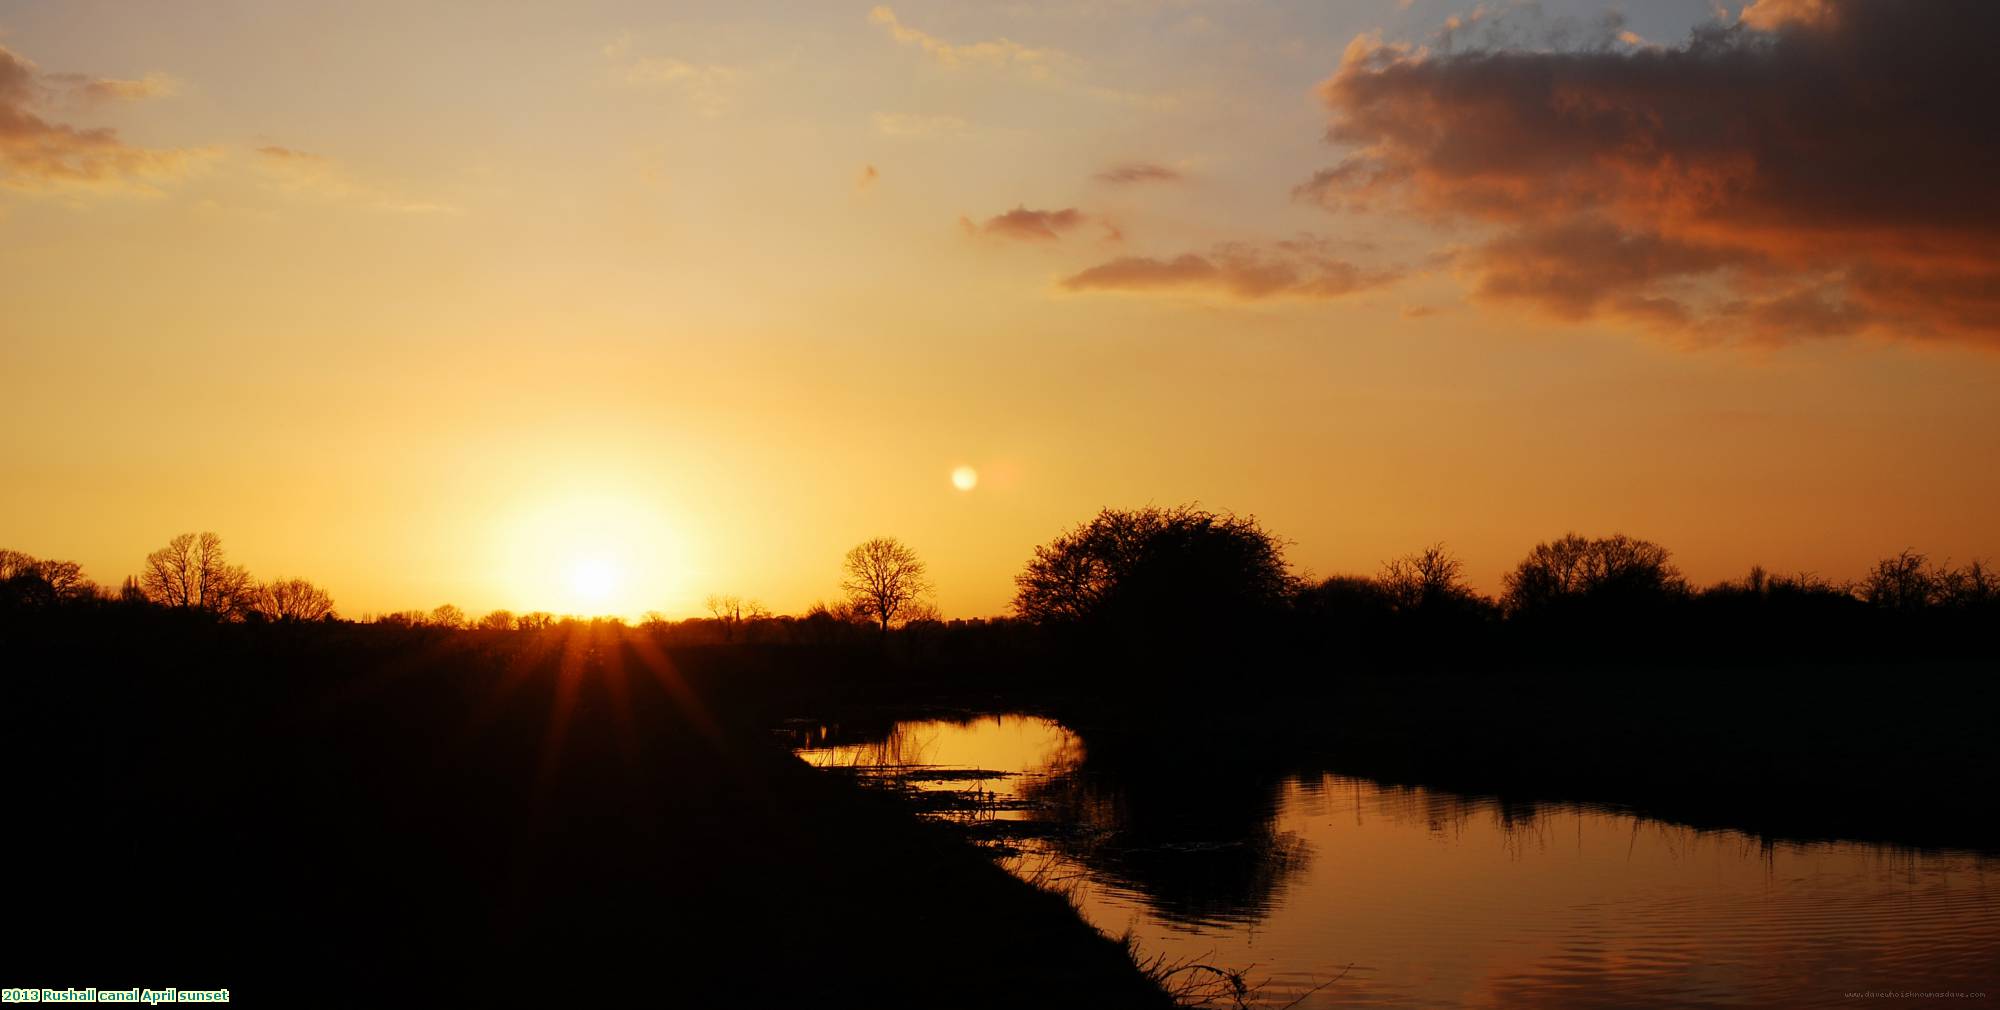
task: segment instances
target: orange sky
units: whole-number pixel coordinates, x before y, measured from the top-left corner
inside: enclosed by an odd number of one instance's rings
[[[347,614],[436,606],[693,614],[708,592],[738,593],[790,612],[836,594],[843,551],[871,535],[898,535],[928,559],[947,616],[1001,614],[1030,548],[1102,507],[1192,501],[1259,515],[1312,574],[1372,570],[1386,557],[1444,539],[1484,589],[1539,538],[1620,531],[1664,542],[1697,581],[1733,576],[1752,563],[1843,578],[1906,546],[1956,560],[2000,555],[2000,354],[1990,311],[1993,204],[1949,167],[1990,148],[1992,126],[1929,151],[1922,124],[1811,137],[1835,162],[1717,140],[1642,164],[1568,120],[1533,116],[1553,100],[1460,55],[1509,48],[1634,80],[1617,101],[1648,104],[1618,122],[1712,122],[1798,104],[1786,89],[1818,55],[1875,38],[1938,37],[1940,75],[1957,72],[1948,33],[1862,33],[1864,6],[1767,2],[1735,30],[1784,43],[1743,53],[1752,90],[1704,107],[1673,73],[1706,2],[1648,4],[1620,22],[1580,0],[1496,20],[1430,0],[1283,5],[1086,0],[1013,4],[422,5],[0,4],[0,546],[77,561],[112,585],[175,532],[213,529],[256,575],[314,578]],[[1463,78],[1512,107],[1464,109],[1444,99]],[[578,594],[576,571],[615,574],[603,598]],[[1878,145],[1892,141],[1902,175],[1882,179]]]

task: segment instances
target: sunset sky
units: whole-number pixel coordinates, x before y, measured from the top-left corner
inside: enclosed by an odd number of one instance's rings
[[[1030,549],[1103,507],[1195,502],[1259,516],[1311,575],[1373,571],[1383,559],[1443,539],[1485,590],[1535,542],[1572,530],[1653,538],[1704,583],[1762,565],[1844,578],[1905,547],[1957,561],[2000,555],[2000,128],[1991,109],[2000,3],[1837,0],[1486,3],[1379,0],[1285,4],[1189,0],[836,3],[0,3],[0,546],[78,562],[113,586],[174,533],[212,529],[258,577],[305,576],[329,588],[343,614],[438,606],[692,615],[712,591],[755,597],[782,613],[836,596],[844,550],[869,536],[899,536],[928,560],[946,616],[1003,614]],[[579,595],[578,579],[614,582],[601,598]]]

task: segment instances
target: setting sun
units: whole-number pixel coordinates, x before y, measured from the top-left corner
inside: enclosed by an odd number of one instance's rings
[[[643,503],[638,491],[607,489],[563,497],[521,510],[492,528],[489,548],[498,568],[496,581],[506,588],[496,604],[516,610],[633,618],[648,611],[684,611],[694,607],[685,580],[688,568],[674,520],[663,509]]]
[[[622,575],[613,561],[599,557],[578,558],[570,567],[569,584],[572,591],[580,598],[597,603],[608,602],[616,593],[622,580]]]

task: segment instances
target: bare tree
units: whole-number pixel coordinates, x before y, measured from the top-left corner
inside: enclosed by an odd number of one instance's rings
[[[82,568],[77,562],[57,560],[40,560],[36,566],[35,573],[49,588],[54,597],[59,600],[76,599],[96,594],[96,587],[92,582],[82,577]]]
[[[1471,601],[1476,595],[1464,581],[1462,560],[1449,553],[1441,542],[1420,551],[1385,562],[1377,582],[1398,611],[1414,611],[1459,605]]]
[[[0,549],[0,582],[4,582],[33,572],[38,562],[31,556],[25,553],[8,549]]]
[[[845,566],[847,577],[841,585],[850,602],[877,624],[885,634],[893,626],[907,619],[933,588],[926,576],[926,567],[912,549],[893,538],[875,538],[856,546],[846,555]]]
[[[77,562],[38,559],[19,551],[0,550],[0,583],[11,597],[44,605],[85,598],[96,594],[98,588],[82,576],[82,568]]]
[[[1956,569],[1941,566],[1933,573],[1934,593],[1940,605],[1963,607],[1989,606],[2000,600],[2000,582],[1991,567],[1981,560],[1975,559],[1965,567]]]
[[[333,601],[329,593],[302,578],[274,580],[259,587],[250,606],[251,610],[268,620],[281,622],[318,621],[332,616],[334,608]]]
[[[742,603],[740,597],[728,594],[710,594],[705,600],[705,607],[723,630],[725,641],[734,641],[737,623],[740,623]]]
[[[223,616],[234,616],[245,610],[252,597],[252,582],[246,569],[228,563],[219,536],[211,532],[181,534],[173,538],[168,545],[148,555],[140,577],[141,586],[152,601],[170,607],[196,609]]]
[[[1858,587],[1858,593],[1865,601],[1876,606],[1896,610],[1921,610],[1932,603],[1937,588],[1934,572],[1928,568],[1926,555],[1905,549],[1894,557],[1881,560],[1863,579]]]
[[[1590,540],[1572,533],[1537,545],[1517,567],[1503,578],[1506,608],[1516,614],[1585,601],[1628,604],[1659,600],[1687,593],[1687,583],[1670,560],[1670,552],[1660,545],[1620,534]]]
[[[508,610],[501,609],[489,612],[478,620],[477,627],[483,630],[512,630],[515,625],[515,616]]]
[[[705,601],[706,608],[723,629],[726,641],[734,641],[746,622],[754,622],[771,616],[767,607],[755,600],[748,600],[733,594],[710,594]]]
[[[430,614],[425,623],[431,626],[455,629],[461,629],[468,626],[468,618],[462,610],[454,605],[448,603],[436,607]]]
[[[2000,581],[1983,561],[1975,560],[1964,568],[1953,568],[1947,563],[1928,565],[1926,555],[1905,549],[1894,557],[1883,559],[1854,586],[1855,593],[1870,604],[1892,610],[1912,611],[1935,607],[1985,606],[2000,598]]]

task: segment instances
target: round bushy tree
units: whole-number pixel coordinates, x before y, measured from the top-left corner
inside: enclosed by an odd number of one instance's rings
[[[1594,610],[1642,608],[1685,596],[1689,588],[1678,569],[1671,563],[1669,550],[1657,544],[1621,534],[1591,539],[1571,533],[1552,541],[1539,544],[1504,578],[1504,606],[1513,614],[1535,614],[1587,606]]]
[[[1035,623],[1133,631],[1153,637],[1183,640],[1202,631],[1230,632],[1283,610],[1298,587],[1283,558],[1283,543],[1251,518],[1185,505],[1171,508],[1106,509],[1086,523],[1035,549],[1032,559],[1016,580],[1015,610],[1020,617]]]

